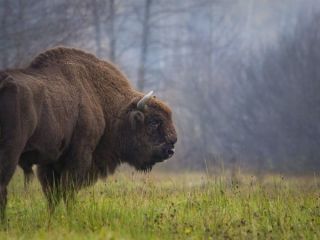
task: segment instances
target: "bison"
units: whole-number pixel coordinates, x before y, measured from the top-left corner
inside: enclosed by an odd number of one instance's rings
[[[155,164],[171,157],[174,153],[174,146],[177,140],[177,135],[173,124],[171,110],[166,104],[154,97],[152,92],[146,95],[134,90],[120,70],[109,62],[98,59],[93,55],[76,49],[59,47],[45,51],[35,58],[27,68],[19,69],[0,71],[0,207],[1,220],[5,218],[5,210],[7,199],[7,187],[18,164],[23,168],[27,178],[32,174],[32,164],[37,165],[37,175],[49,204],[49,208],[53,209],[62,197],[67,202],[67,196],[73,196],[82,187],[92,184],[99,178],[112,174],[119,165],[124,162],[142,171],[150,171]]]

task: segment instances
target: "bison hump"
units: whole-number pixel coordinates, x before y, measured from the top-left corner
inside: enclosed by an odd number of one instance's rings
[[[50,49],[40,54],[34,58],[30,64],[30,67],[35,68],[39,68],[48,66],[49,64],[56,63],[63,63],[78,62],[82,60],[82,59],[94,61],[99,61],[95,56],[89,53],[87,53],[81,50],[73,48],[59,47],[55,47],[57,48]]]

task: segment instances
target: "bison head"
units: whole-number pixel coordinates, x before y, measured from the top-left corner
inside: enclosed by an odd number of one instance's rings
[[[126,108],[122,123],[121,132],[122,146],[120,146],[122,150],[122,160],[133,166],[138,170],[146,171],[150,171],[156,162],[161,162],[171,157],[174,153],[174,145],[177,141],[177,135],[172,120],[172,113],[168,106],[154,97],[152,97],[153,92],[133,100],[130,105]]]

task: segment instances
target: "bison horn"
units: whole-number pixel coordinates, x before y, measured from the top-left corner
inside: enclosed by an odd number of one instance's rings
[[[152,97],[153,91],[151,91],[147,94],[140,100],[139,101],[137,104],[137,108],[140,110],[144,110],[146,105],[147,101]]]

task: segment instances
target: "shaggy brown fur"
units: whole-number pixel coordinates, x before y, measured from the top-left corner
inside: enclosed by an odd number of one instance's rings
[[[1,131],[0,154],[0,210],[3,219],[7,198],[7,186],[18,164],[25,170],[27,180],[32,173],[32,165],[36,163],[38,178],[52,209],[62,196],[66,197],[66,193],[76,191],[83,186],[90,184],[96,181],[98,177],[104,177],[113,172],[121,162],[126,162],[140,170],[150,170],[154,164],[170,157],[173,153],[173,146],[177,139],[175,130],[172,122],[170,109],[162,102],[155,98],[149,100],[144,111],[137,109],[137,103],[144,95],[134,90],[130,85],[126,77],[112,64],[98,59],[94,56],[79,50],[66,48],[55,48],[47,51],[36,57],[26,69],[0,71],[0,127]]]

